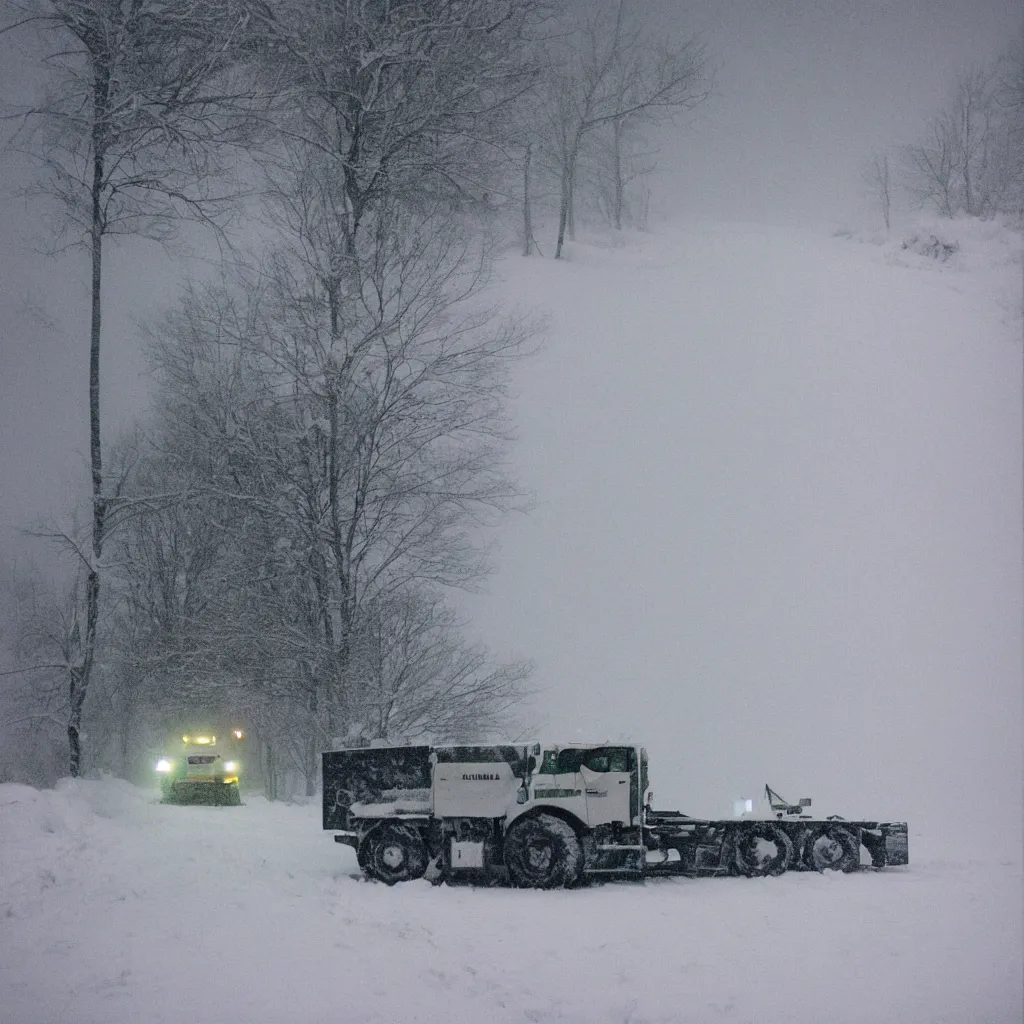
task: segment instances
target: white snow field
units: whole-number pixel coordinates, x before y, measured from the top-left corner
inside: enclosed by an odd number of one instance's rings
[[[229,1024],[562,1022],[569,1024],[832,1021],[853,1024],[1008,1024],[1021,1020],[1021,860],[992,858],[982,846],[970,856],[941,856],[911,837],[911,867],[844,875],[789,874],[769,879],[663,879],[551,892],[406,883],[391,888],[359,879],[353,852],[321,832],[318,807],[269,803],[251,794],[241,808],[170,807],[157,804],[157,795],[116,780],[67,782],[43,793],[17,784],[0,785],[0,1019],[6,1024]]]
[[[506,258],[500,291],[551,322],[543,350],[517,373],[515,470],[535,495],[535,508],[504,528],[489,594],[466,601],[475,631],[498,653],[534,657],[542,693],[533,709],[538,735],[567,740],[631,737],[649,748],[656,806],[717,818],[768,782],[791,799],[810,794],[817,812],[910,821],[910,866],[848,875],[791,874],[769,879],[648,880],[553,893],[410,883],[392,888],[359,880],[353,853],[321,831],[318,806],[271,804],[250,793],[242,808],[162,807],[153,793],[115,780],[64,782],[54,792],[0,785],[0,1024],[279,1024],[561,1022],[568,1024],[804,1024],[1018,1024],[1024,1018],[1022,962],[1021,252],[1019,236],[993,223],[955,222],[895,233],[887,240],[753,226],[678,226],[655,235],[593,236],[567,246],[567,260]],[[928,255],[931,231],[960,245],[945,262]]]

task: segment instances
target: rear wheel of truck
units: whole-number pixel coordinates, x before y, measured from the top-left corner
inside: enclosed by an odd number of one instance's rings
[[[543,813],[520,818],[509,827],[504,839],[504,859],[512,883],[518,887],[541,888],[563,888],[577,884],[581,878],[583,865],[583,851],[577,834],[569,824],[556,816]]]
[[[786,870],[793,858],[793,842],[781,828],[770,824],[746,826],[737,833],[735,848],[735,863],[738,871],[748,877],[759,877],[769,875],[780,875]]]
[[[426,871],[428,860],[428,852],[423,838],[415,828],[401,823],[387,823],[375,827],[365,837],[359,851],[359,862],[370,877],[389,885],[422,877]]]
[[[805,859],[807,866],[817,871],[834,870],[849,872],[857,870],[860,862],[860,848],[858,839],[847,829],[833,825],[810,837],[806,846]]]

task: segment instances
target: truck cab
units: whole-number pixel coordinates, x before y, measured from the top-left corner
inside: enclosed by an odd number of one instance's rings
[[[511,819],[538,807],[548,805],[568,811],[588,828],[615,824],[625,827],[641,827],[647,784],[647,756],[644,748],[619,744],[543,744],[540,759],[530,781],[530,799],[511,815]]]
[[[584,874],[636,872],[643,870],[643,821],[647,779],[647,756],[643,748],[626,744],[536,743],[447,746],[375,747],[328,752],[323,755],[324,828],[337,830],[336,840],[353,846],[366,873],[388,883],[422,875],[431,864],[442,878],[506,872],[514,884],[544,887],[575,884]]]

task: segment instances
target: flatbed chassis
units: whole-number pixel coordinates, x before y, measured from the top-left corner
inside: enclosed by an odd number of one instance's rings
[[[762,819],[714,820],[691,818],[678,812],[648,811],[644,828],[645,855],[644,875],[756,875],[779,874],[788,870],[838,870],[849,872],[864,867],[879,868],[908,864],[907,823],[797,817]]]

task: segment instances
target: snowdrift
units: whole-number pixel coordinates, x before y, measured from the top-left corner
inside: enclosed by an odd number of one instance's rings
[[[606,884],[573,891],[547,892],[406,884],[392,888],[359,880],[353,854],[320,830],[319,807],[270,804],[251,794],[241,808],[160,806],[157,794],[107,780],[61,784],[54,792],[0,785],[0,1018],[7,1024],[117,1024],[365,1022],[631,1024],[774,1021],[903,1022],[1008,1024],[1021,1020],[1021,861],[926,860],[884,872]]]

